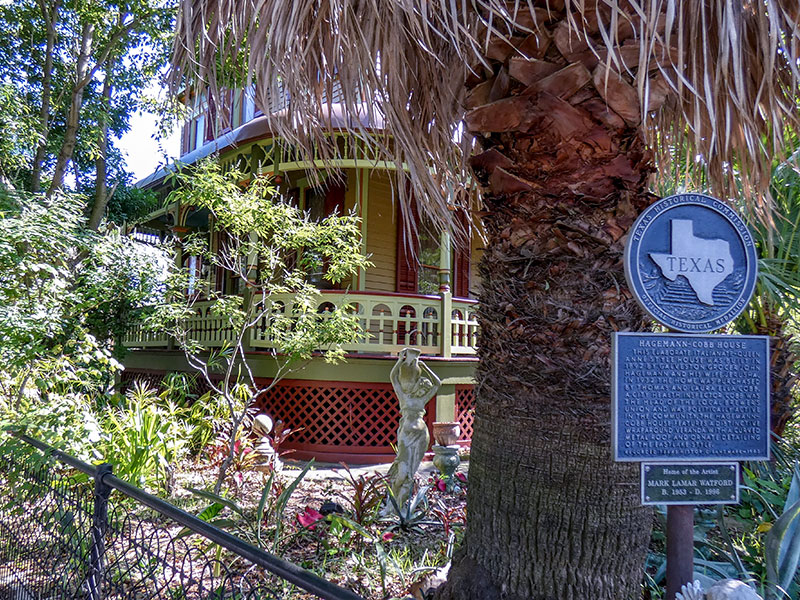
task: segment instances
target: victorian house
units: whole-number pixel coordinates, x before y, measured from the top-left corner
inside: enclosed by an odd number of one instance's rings
[[[482,241],[476,236],[468,243],[455,244],[447,234],[435,234],[421,211],[415,211],[416,227],[406,227],[392,196],[397,184],[394,166],[369,159],[350,136],[335,128],[330,133],[341,146],[356,144],[341,154],[351,157],[325,166],[337,169],[337,178],[309,180],[307,171],[320,165],[301,159],[286,142],[270,134],[266,117],[257,110],[246,92],[232,92],[222,120],[203,98],[195,98],[192,116],[183,126],[180,162],[189,165],[207,156],[216,156],[223,166],[231,165],[253,176],[268,175],[305,210],[320,217],[341,211],[356,212],[362,219],[362,250],[375,266],[363,270],[343,289],[325,289],[322,279],[320,304],[346,302],[355,307],[363,330],[362,339],[346,348],[346,362],[334,365],[315,359],[292,379],[282,379],[269,395],[260,399],[258,407],[298,431],[282,447],[294,449],[294,457],[355,463],[374,463],[392,460],[400,409],[389,382],[389,373],[401,348],[416,347],[444,384],[427,408],[427,421],[459,421],[462,443],[468,443],[472,430],[474,396],[473,386],[478,330],[476,312],[477,259]],[[167,337],[156,337],[146,331],[134,331],[124,340],[129,349],[124,377],[157,379],[167,372],[190,370],[182,354]],[[170,205],[154,213],[137,225],[134,233],[140,240],[157,239],[193,231],[208,232],[211,249],[218,243],[207,212],[190,206]],[[193,327],[199,340],[209,348],[222,346],[226,335],[201,299],[197,304]],[[266,359],[272,342],[254,327],[247,342],[257,377],[270,379],[272,362]],[[228,294],[241,283],[222,276],[189,255],[182,262],[191,275]],[[166,195],[168,169],[158,170],[138,185]],[[340,125],[348,117],[340,114]]]

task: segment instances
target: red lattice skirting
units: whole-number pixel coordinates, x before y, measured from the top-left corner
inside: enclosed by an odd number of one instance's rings
[[[393,461],[394,453],[391,445],[396,443],[396,432],[400,417],[398,403],[389,383],[364,383],[297,380],[284,380],[256,402],[259,408],[277,420],[282,420],[293,429],[303,428],[289,438],[281,447],[293,450],[290,458],[307,459],[312,457],[325,462],[345,461],[354,464],[371,464]],[[430,431],[434,420],[435,399],[428,404],[426,420]]]
[[[125,370],[121,375],[121,383],[120,388],[123,392],[130,388],[136,382],[154,388],[158,388],[165,375],[163,371],[145,370]]]
[[[395,455],[392,446],[396,441],[396,432],[400,417],[398,403],[390,383],[372,383],[295,380],[284,380],[255,402],[259,409],[267,413],[275,420],[282,420],[295,431],[281,446],[281,450],[292,450],[289,458],[308,459],[313,457],[322,462],[347,462],[351,464],[372,464],[392,461]],[[468,445],[472,434],[474,395],[471,385],[458,385],[456,389],[456,418],[460,423],[462,431],[459,443]],[[139,379],[145,379],[152,384],[164,373],[127,371],[123,375],[123,384]],[[435,397],[427,406],[426,421],[430,431],[435,418]],[[264,386],[268,381],[259,381]]]
[[[459,422],[461,431],[459,439],[459,444],[464,445],[469,445],[473,434],[475,401],[475,394],[473,385],[455,385],[455,418]]]

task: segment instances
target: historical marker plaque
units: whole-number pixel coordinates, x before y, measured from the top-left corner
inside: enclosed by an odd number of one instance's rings
[[[739,464],[735,462],[726,463],[641,463],[641,479],[642,501],[643,505],[698,504],[734,504],[739,502]]]
[[[754,241],[746,225],[732,208],[713,198],[699,194],[682,194],[665,198],[653,204],[640,215],[629,234],[625,255],[625,271],[630,289],[643,308],[656,320],[673,330],[691,333],[706,333],[720,328],[737,317],[747,305],[755,288],[757,265]]]
[[[612,419],[612,439],[614,459],[618,461],[682,461],[769,460],[769,338],[765,336],[731,336],[637,333],[615,333],[613,340]]]

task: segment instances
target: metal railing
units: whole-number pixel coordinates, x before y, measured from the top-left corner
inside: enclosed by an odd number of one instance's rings
[[[363,333],[358,341],[342,346],[346,352],[359,353],[395,354],[406,346],[418,347],[424,355],[448,357],[475,355],[478,339],[477,302],[466,299],[454,299],[448,293],[441,296],[363,292],[348,292],[322,291],[319,298],[318,309],[321,315],[336,306],[348,304],[358,317]],[[234,333],[222,317],[215,315],[210,302],[197,302],[194,306],[195,314],[186,321],[191,338],[207,348],[219,347],[234,340]],[[170,340],[165,334],[155,334],[140,326],[127,334],[123,343],[130,348],[167,348]],[[249,343],[253,349],[270,349],[275,347],[275,341],[270,338],[265,323],[270,316],[264,316],[261,322],[251,329]],[[271,297],[272,305],[279,305],[278,312],[290,310],[293,298],[287,295]]]
[[[299,598],[318,597],[327,600],[361,600],[359,596],[285,560],[265,552],[114,476],[108,463],[94,467],[23,434],[14,435],[24,444],[7,444],[0,458],[2,465],[0,469],[0,600],[88,599],[257,600]],[[202,546],[210,542],[230,552],[207,555]],[[77,470],[80,475],[65,475],[65,465]],[[131,506],[138,506],[137,514],[131,513]]]

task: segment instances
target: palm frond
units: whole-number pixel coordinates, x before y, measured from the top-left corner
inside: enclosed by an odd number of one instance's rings
[[[503,0],[292,0],[182,0],[173,59],[172,83],[220,98],[232,81],[255,82],[256,102],[268,117],[271,129],[304,154],[330,160],[342,152],[326,134],[333,130],[345,130],[372,152],[374,160],[387,160],[407,173],[413,190],[436,222],[452,225],[450,203],[469,184],[467,162],[473,139],[460,131],[466,78],[493,78],[492,48],[504,43],[514,45],[521,31],[548,41],[552,39],[595,53],[604,69],[589,85],[606,86],[616,80],[629,81],[638,94],[640,119],[628,125],[639,127],[665,166],[672,148],[685,148],[705,163],[714,192],[727,198],[735,195],[737,174],[745,183],[744,195],[751,209],[769,223],[770,198],[768,187],[773,160],[789,134],[796,137],[800,46],[800,8],[796,0],[543,0],[539,1]],[[281,97],[289,99],[284,110],[272,111]],[[401,184],[399,198],[407,206],[409,196]],[[631,58],[631,45],[638,49],[638,57]]]

